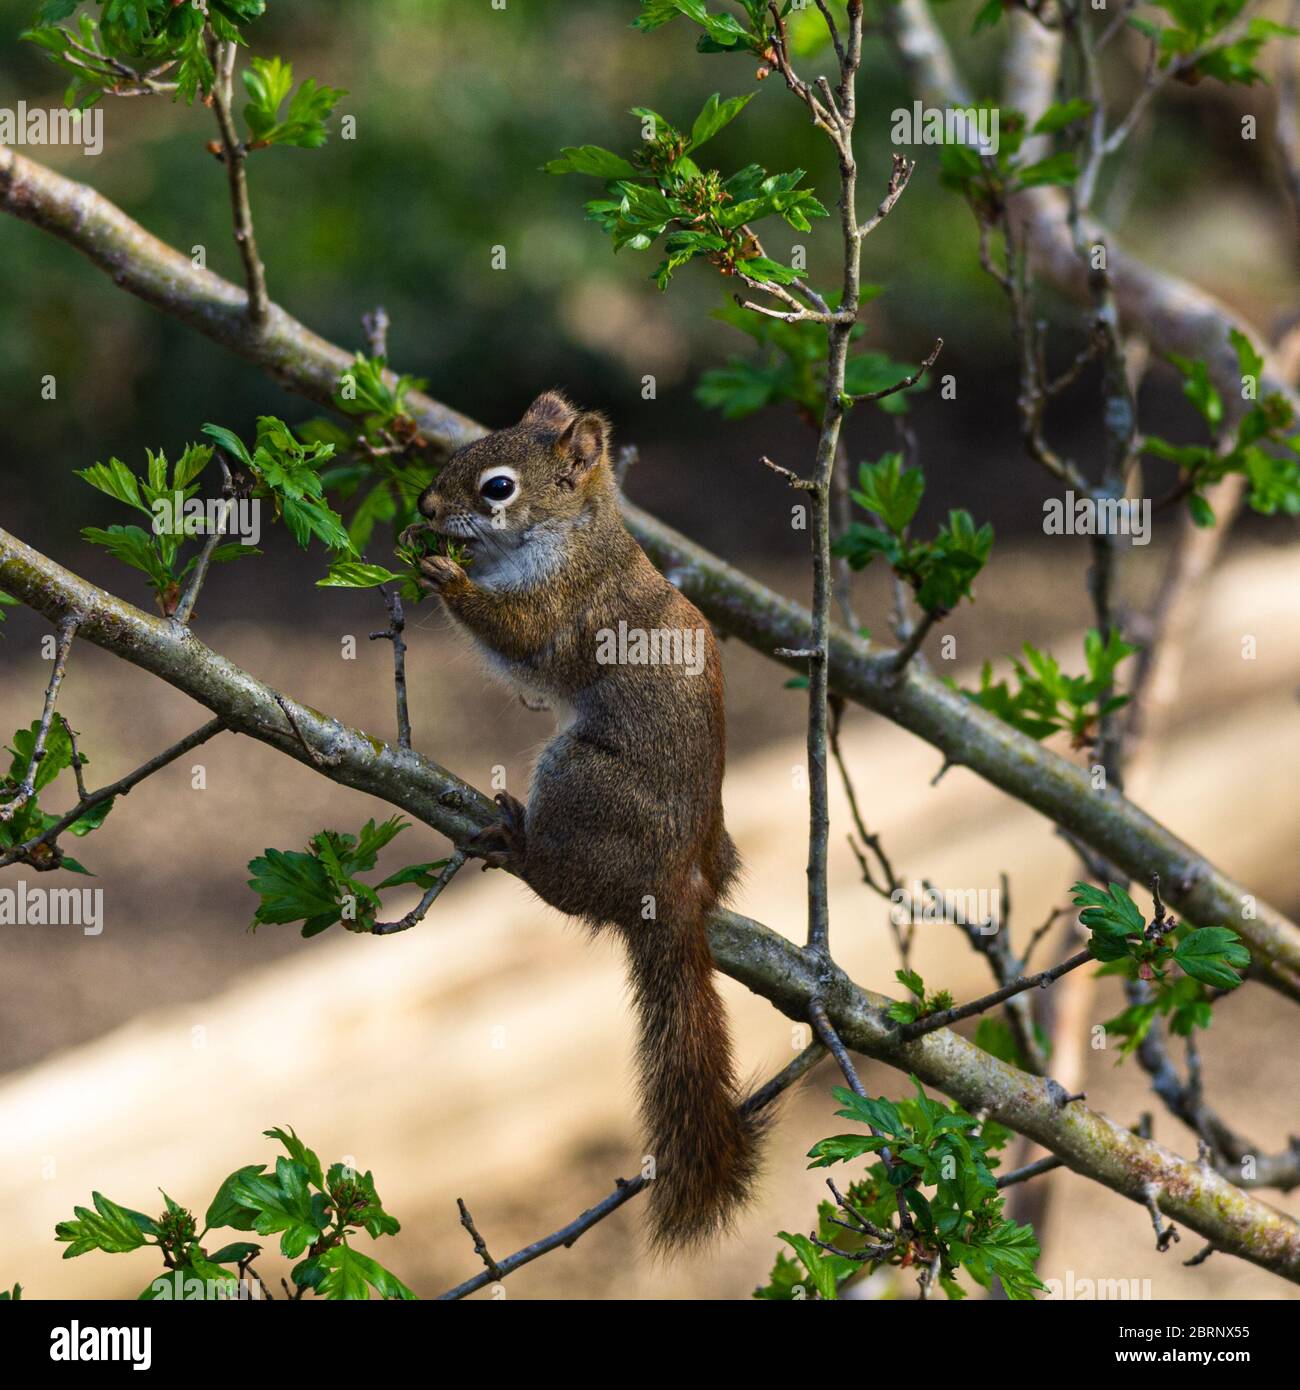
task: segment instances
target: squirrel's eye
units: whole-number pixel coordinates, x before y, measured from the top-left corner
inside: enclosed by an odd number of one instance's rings
[[[516,490],[515,480],[505,475],[500,475],[486,479],[481,485],[480,494],[485,500],[491,503],[504,503],[512,497]]]

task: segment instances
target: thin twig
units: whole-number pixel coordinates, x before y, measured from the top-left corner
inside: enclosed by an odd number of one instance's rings
[[[233,483],[230,470],[218,452],[217,457],[224,475],[223,492],[224,501],[218,526],[207,539],[200,553],[192,578],[172,617],[182,626],[187,626],[192,615],[201,589],[206,579],[213,556],[222,539],[228,532],[228,526],[234,506]]]
[[[375,309],[364,314],[362,320],[363,328],[366,334],[372,357],[387,360],[388,354],[388,332],[390,325],[390,319],[384,307],[380,304]]]
[[[138,784],[192,749],[205,742],[227,727],[224,720],[218,716],[117,781],[83,796],[76,806],[39,835],[0,855],[0,867],[21,860],[32,864],[31,856],[41,844],[53,844],[58,836],[89,812],[105,802],[128,793]],[[43,864],[36,861],[34,868],[57,867],[57,863]]]
[[[43,709],[26,772],[12,799],[0,807],[0,821],[10,821],[34,795],[39,766],[45,755],[45,749],[60,689],[65,677],[69,653],[81,619],[74,613],[69,613],[59,622],[54,663],[46,689]]]
[[[1028,1180],[1047,1172],[1052,1171],[1062,1166],[1062,1160],[1054,1154],[997,1177],[996,1185],[999,1190]]]
[[[894,678],[901,676],[908,664],[917,653],[935,624],[947,615],[943,609],[925,610],[918,622],[914,625],[906,641],[893,657],[891,670]]]
[[[499,1281],[504,1277],[500,1268],[491,1257],[485,1242],[475,1225],[472,1216],[463,1199],[457,1197],[457,1203],[460,1214],[460,1221],[472,1238],[475,1251],[481,1259],[492,1282]]]
[[[1046,986],[1067,973],[1097,959],[1084,949],[1058,965],[1034,975],[1015,980],[998,990],[966,1004],[930,1014],[902,1027],[901,1035],[902,1041],[910,1041],[961,1020],[977,1015],[1029,989]]]
[[[387,640],[392,643],[394,662],[394,680],[396,700],[398,737],[399,748],[409,749],[413,746],[409,714],[405,662],[406,646],[404,638],[405,619],[400,592],[385,586],[382,591],[389,616],[389,625],[386,630],[369,633],[369,640]]]
[[[814,998],[808,1005],[809,1020],[822,1044],[833,1056],[850,1088],[856,1095],[865,1098],[867,1094],[848,1053],[833,1026],[820,999]]]
[[[337,766],[341,759],[341,753],[325,754],[314,748],[307,742],[287,700],[283,695],[276,693],[275,698],[299,743],[314,765],[318,767]]]
[[[438,1301],[456,1301],[498,1280],[555,1249],[571,1247],[580,1237],[646,1188],[650,1181],[642,1175],[630,1180],[617,1179],[614,1191],[560,1229],[495,1263],[497,1272],[495,1277],[486,1270],[439,1296]],[[752,1115],[768,1105],[788,1087],[804,1075],[825,1054],[817,1043],[807,1048],[770,1081],[751,1095],[739,1108],[743,1114]]]
[[[1154,1184],[1149,1183],[1143,1189],[1143,1197],[1151,1218],[1156,1238],[1156,1247],[1159,1253],[1166,1253],[1171,1243],[1178,1243],[1181,1238],[1176,1227],[1171,1224],[1166,1226],[1158,1204],[1159,1188]]]
[[[875,391],[850,397],[855,404],[880,400],[905,390],[915,385],[934,364],[943,348],[943,338],[938,338],[934,347],[916,370],[908,376],[892,385]]]
[[[388,922],[377,922],[367,928],[356,928],[370,934],[380,936],[395,934],[409,929],[420,923],[426,915],[434,902],[467,861],[469,856],[466,851],[458,849],[450,857],[431,885],[425,892],[416,906],[402,918]]]
[[[213,107],[221,137],[221,157],[227,171],[234,228],[234,235],[244,268],[248,319],[255,329],[261,329],[267,322],[270,307],[264,267],[260,258],[255,237],[245,167],[248,149],[238,136],[233,115],[233,74],[236,46],[234,42],[221,42],[209,30],[205,37],[214,72],[211,94]]]

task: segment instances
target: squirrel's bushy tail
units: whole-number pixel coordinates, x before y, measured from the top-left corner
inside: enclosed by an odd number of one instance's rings
[[[646,1151],[654,1160],[655,1177],[648,1193],[651,1246],[664,1254],[704,1242],[724,1230],[753,1192],[763,1127],[762,1117],[742,1115],[725,1011],[713,979],[713,966],[703,922],[681,926],[646,921],[623,933],[630,961],[630,983],[639,1023],[638,1062]]]

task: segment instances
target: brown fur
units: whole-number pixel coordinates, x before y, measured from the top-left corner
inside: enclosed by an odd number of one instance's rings
[[[737,1083],[724,1010],[713,981],[705,922],[737,871],[737,854],[723,824],[720,792],[725,758],[725,719],[720,659],[706,619],[654,567],[621,523],[603,417],[577,411],[558,393],[546,393],[519,422],[459,450],[419,504],[436,529],[471,541],[470,571],[444,558],[426,562],[425,572],[450,609],[525,696],[539,694],[556,708],[562,725],[538,759],[526,810],[504,797],[505,820],[482,841],[490,862],[510,864],[546,902],[599,928],[613,925],[625,944],[639,1028],[638,1069],[647,1151],[656,1161],[650,1204],[652,1241],[661,1250],[699,1242],[723,1228],[751,1190],[756,1174],[758,1125],[737,1110]],[[704,668],[693,676],[686,665],[599,664],[596,657],[601,630],[617,631],[620,621],[632,629],[701,632]],[[480,478],[503,465],[516,471],[519,491],[490,527],[491,506],[479,496]]]

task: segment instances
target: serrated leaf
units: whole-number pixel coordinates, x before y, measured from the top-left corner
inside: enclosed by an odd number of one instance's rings
[[[331,1248],[319,1255],[319,1266],[326,1272],[317,1286],[319,1294],[330,1300],[369,1300],[372,1286],[384,1299],[413,1300],[417,1297],[401,1280],[377,1262],[344,1243]]]

